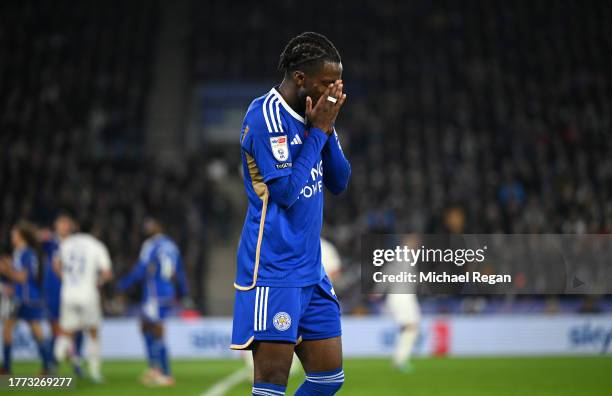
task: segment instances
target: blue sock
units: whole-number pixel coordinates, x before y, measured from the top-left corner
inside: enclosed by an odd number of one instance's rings
[[[3,347],[3,367],[5,372],[10,373],[11,371],[12,348],[12,344],[4,344]]]
[[[286,386],[279,385],[266,383],[254,383],[252,390],[252,395],[263,396],[284,396],[286,391]]]
[[[154,338],[149,332],[145,332],[144,331],[143,336],[145,343],[145,347],[148,364],[151,368],[155,366],[155,360],[153,354],[153,348]]]
[[[152,350],[153,358],[157,365],[164,375],[170,375],[170,368],[169,363],[168,352],[164,341],[161,337],[160,339],[154,339],[152,346]]]
[[[36,341],[39,353],[43,366],[43,368],[45,371],[49,369],[50,358],[50,354],[48,353],[47,348],[48,344],[43,340],[41,341]]]
[[[340,368],[335,370],[323,372],[311,373],[306,373],[306,379],[298,389],[295,394],[295,396],[330,396],[335,394],[341,387],[344,381],[344,373],[342,368]]]
[[[163,374],[168,376],[171,375],[170,370],[168,351],[166,344],[165,344],[162,339],[162,344],[159,350],[159,357],[160,367]]]
[[[82,351],[84,340],[84,336],[83,331],[79,331],[75,333],[74,338],[75,353],[77,357],[82,357]]]
[[[48,349],[47,349],[49,353],[50,359],[53,364],[58,364],[58,363],[53,352],[55,347],[56,338],[55,336],[51,336],[48,341]]]

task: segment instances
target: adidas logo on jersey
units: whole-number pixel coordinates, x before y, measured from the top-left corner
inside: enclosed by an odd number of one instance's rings
[[[299,135],[296,135],[293,139],[290,144],[293,145],[302,144],[302,140],[301,140]]]

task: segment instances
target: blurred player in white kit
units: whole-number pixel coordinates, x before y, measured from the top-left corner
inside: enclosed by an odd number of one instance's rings
[[[415,294],[387,294],[386,305],[387,309],[393,318],[400,326],[400,330],[398,335],[393,358],[393,364],[398,370],[407,372],[412,370],[410,359],[415,342],[418,336],[419,325],[420,321],[420,308]]]
[[[393,364],[396,369],[405,372],[413,371],[410,362],[410,358],[412,354],[413,348],[418,336],[420,320],[420,309],[416,294],[408,294],[415,291],[410,288],[400,284],[395,284],[388,292],[386,299],[386,309],[400,327],[393,356]],[[419,238],[414,235],[409,235],[402,243],[411,248],[418,248],[419,244]]]
[[[86,356],[90,377],[95,382],[102,382],[100,354],[100,343],[98,333],[102,318],[101,301],[99,287],[112,278],[111,261],[108,251],[104,244],[89,234],[79,232],[72,234],[72,230],[76,229],[74,219],[67,215],[62,216],[58,224],[58,234],[61,240],[59,252],[55,265],[62,279],[60,318],[61,335],[56,342],[54,353],[59,362],[72,357],[73,353],[73,336],[75,332],[81,330],[89,335],[86,346]]]
[[[321,249],[322,263],[325,270],[332,284],[337,280],[338,280],[341,274],[341,259],[339,254],[337,250],[333,244],[329,241],[321,237]]]

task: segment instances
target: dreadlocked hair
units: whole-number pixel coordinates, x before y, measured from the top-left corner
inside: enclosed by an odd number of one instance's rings
[[[313,32],[304,32],[291,39],[286,46],[280,56],[278,70],[284,73],[295,70],[299,66],[306,66],[313,63],[326,61],[331,62],[341,62],[340,54],[336,48],[329,39],[323,35]]]

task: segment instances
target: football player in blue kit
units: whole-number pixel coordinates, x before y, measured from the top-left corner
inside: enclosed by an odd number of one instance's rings
[[[337,195],[346,189],[350,175],[350,166],[342,151],[334,125],[339,111],[346,99],[343,89],[341,57],[333,44],[325,36],[312,32],[305,32],[291,39],[280,56],[279,69],[283,74],[283,81],[266,94],[254,100],[247,110],[240,138],[245,187],[248,199],[248,208],[238,250],[235,301],[231,349],[252,349],[254,361],[253,395],[284,395],[294,351],[302,364],[307,377],[295,395],[334,395],[343,384],[340,312],[338,299],[322,266],[320,236],[322,224],[324,189]]]
[[[36,230],[32,224],[22,220],[13,227],[11,233],[11,239],[14,250],[12,260],[0,260],[0,273],[11,281],[16,307],[13,316],[5,320],[3,324],[3,361],[2,374],[11,374],[13,330],[18,320],[23,320],[27,322],[31,330],[33,338],[37,345],[43,366],[42,375],[48,375],[51,368],[51,354],[43,337],[43,332],[41,324],[44,314],[44,303],[41,291],[42,277],[42,268],[40,268],[39,259],[36,249],[37,245]]]
[[[137,283],[141,283],[143,296],[141,322],[141,329],[145,344],[149,368],[140,378],[143,383],[150,386],[173,386],[175,382],[171,374],[168,349],[164,339],[164,329],[163,322],[169,314],[177,298],[186,298],[188,294],[186,277],[183,263],[178,246],[165,234],[160,220],[149,216],[144,223],[144,231],[148,238],[143,243],[138,261],[130,272],[118,281],[117,285],[118,291],[123,291]]]

